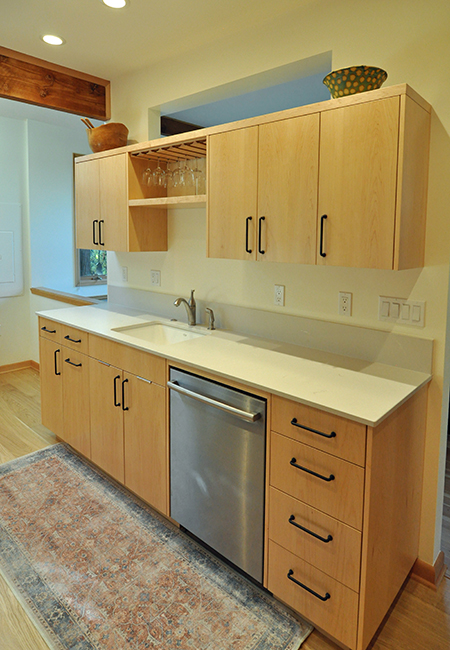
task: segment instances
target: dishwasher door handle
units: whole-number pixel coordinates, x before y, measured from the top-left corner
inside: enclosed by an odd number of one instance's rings
[[[261,413],[253,413],[242,410],[220,401],[218,401],[201,394],[182,387],[176,382],[168,381],[167,386],[171,389],[182,394],[227,412],[235,415],[240,418],[253,423],[261,417]]]

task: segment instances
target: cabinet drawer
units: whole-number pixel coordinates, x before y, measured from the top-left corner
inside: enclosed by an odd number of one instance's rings
[[[289,400],[274,395],[272,403],[272,429],[293,439],[362,466],[365,464],[366,426],[362,424]]]
[[[61,342],[61,330],[62,326],[58,323],[47,318],[39,317],[39,332],[40,336],[59,343]]]
[[[137,349],[122,343],[117,342],[94,335],[89,334],[89,344],[90,356],[104,362],[115,366],[136,375],[154,382],[163,386],[165,385],[165,359],[152,354],[152,353]]]
[[[88,333],[78,329],[65,325],[61,325],[61,341],[63,345],[71,349],[79,352],[84,354],[88,354],[89,350],[88,343]]]
[[[356,642],[358,603],[358,594],[284,549],[272,541],[269,541],[268,566],[268,590],[314,624],[350,648],[355,648]],[[324,599],[328,593],[330,598],[322,600],[295,583],[292,578],[306,586]]]
[[[353,528],[271,487],[269,491],[269,538],[317,568],[341,582],[355,591],[359,591],[361,541],[361,533]]]
[[[272,432],[271,437],[270,472],[270,484],[284,492],[361,531],[362,525],[363,492],[364,480],[364,469],[348,462],[320,451],[281,435]],[[299,469],[294,463],[304,469]]]

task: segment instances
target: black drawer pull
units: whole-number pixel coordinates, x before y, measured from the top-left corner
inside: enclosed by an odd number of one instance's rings
[[[326,438],[332,438],[336,437],[336,433],[333,431],[329,434],[324,433],[304,425],[299,424],[296,418],[291,419],[291,425],[298,427]]]
[[[118,379],[122,376],[118,375],[115,377],[114,378],[114,406],[116,407],[120,407],[121,405],[121,403],[117,401],[117,385],[116,383]]]
[[[82,365],[82,363],[75,363],[70,360],[70,358],[66,359],[65,358],[65,362],[73,366],[77,367],[81,367]]]
[[[262,221],[265,221],[265,217],[263,216],[259,218],[258,240],[258,252],[261,254],[265,254],[265,250],[262,250]]]
[[[319,540],[325,543],[327,543],[333,540],[333,538],[330,533],[326,538],[325,538],[319,535],[295,522],[295,517],[293,514],[288,518],[289,523],[300,529],[305,532]]]
[[[320,248],[319,252],[321,257],[326,257],[326,253],[324,251],[324,222],[327,218],[327,215],[323,215],[321,218],[320,223]]]
[[[122,382],[122,410],[125,411],[129,410],[129,408],[127,407],[125,407],[125,383],[129,382],[128,381],[128,379],[124,379]]]
[[[68,340],[75,343],[80,343],[82,342],[81,339],[77,340],[72,339],[69,335],[67,335],[64,337],[67,341]]]
[[[103,246],[105,245],[103,239],[102,224],[104,224],[104,220],[100,220],[99,223],[99,245]]]
[[[313,590],[297,580],[293,577],[293,571],[294,570],[290,569],[287,575],[288,579],[292,581],[296,584],[310,593],[314,596],[322,601],[325,601],[331,598],[330,594],[328,592],[323,596],[322,596]]]
[[[58,371],[57,357],[57,354],[61,352],[61,350],[60,349],[56,349],[54,353],[54,374],[58,376],[62,374],[60,373],[62,372]]]
[[[98,220],[94,220],[93,223],[93,235],[92,240],[93,238],[93,243],[94,245],[98,245],[99,243],[97,239],[96,241],[96,228],[95,224],[97,224],[99,223]]]
[[[246,218],[246,242],[245,246],[246,248],[246,252],[250,254],[252,253],[252,249],[249,248],[249,222],[252,221],[252,217],[250,216]]]
[[[50,330],[46,328],[48,327],[44,326],[40,328],[42,329],[41,330],[46,332],[49,333],[56,333],[56,330]]]
[[[335,476],[332,474],[328,477],[324,476],[309,469],[301,466],[296,463],[296,458],[292,458],[290,462],[291,465],[295,467],[316,477],[328,482],[335,480]]]

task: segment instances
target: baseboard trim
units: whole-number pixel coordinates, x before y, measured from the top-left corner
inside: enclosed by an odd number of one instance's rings
[[[419,559],[417,559],[412,569],[411,576],[413,578],[432,589],[436,591],[445,574],[447,568],[444,562],[444,554],[441,550],[433,566]]]
[[[25,361],[19,362],[11,364],[7,364],[0,367],[0,374],[32,367],[35,370],[39,371],[39,363],[33,360],[27,360]]]

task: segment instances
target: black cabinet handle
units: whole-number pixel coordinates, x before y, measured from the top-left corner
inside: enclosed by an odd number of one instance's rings
[[[328,477],[324,476],[309,469],[301,466],[296,463],[296,458],[292,458],[290,462],[291,465],[320,479],[329,482],[335,480],[335,476],[332,474]]]
[[[62,374],[60,373],[62,372],[58,371],[57,357],[57,354],[61,352],[61,350],[60,349],[56,349],[54,353],[54,374],[58,376]]]
[[[295,517],[293,514],[289,517],[288,522],[291,524],[305,532],[319,540],[325,543],[328,543],[333,540],[333,538],[330,533],[326,538],[325,538],[302,526],[295,521]]]
[[[96,229],[95,224],[97,224],[99,223],[98,220],[94,220],[93,223],[93,243],[94,245],[98,245],[99,243],[100,242],[96,241]]]
[[[77,367],[81,367],[82,365],[82,363],[75,363],[70,360],[70,358],[66,359],[65,358],[65,362],[73,366]]]
[[[252,221],[252,217],[250,216],[246,218],[246,242],[245,246],[246,248],[246,252],[250,254],[252,253],[252,249],[249,249],[249,222]]]
[[[99,245],[103,246],[105,245],[103,239],[103,233],[102,224],[104,224],[104,220],[100,220],[99,223]]]
[[[294,570],[290,569],[287,575],[288,579],[292,581],[299,586],[304,589],[311,594],[322,601],[325,601],[331,598],[330,594],[327,592],[324,597],[313,590],[297,580],[293,577],[293,571]]]
[[[125,411],[129,410],[129,408],[127,407],[125,407],[125,383],[129,382],[128,381],[128,379],[124,379],[122,382],[122,410]]]
[[[299,428],[303,429],[321,436],[327,438],[332,438],[336,437],[336,433],[333,431],[329,434],[324,433],[306,426],[304,425],[299,424],[296,418],[291,419],[291,425],[293,425]]]
[[[263,216],[259,218],[258,237],[258,252],[261,254],[265,254],[265,250],[262,250],[261,245],[262,247],[262,221],[265,221],[265,217]]]
[[[44,326],[40,328],[42,329],[41,330],[46,332],[49,333],[56,333],[56,330],[50,330],[46,328],[48,327]]]
[[[115,377],[114,378],[114,406],[116,407],[120,407],[121,405],[121,403],[117,401],[117,380],[122,376],[118,375]]]
[[[75,343],[80,343],[82,342],[81,339],[77,340],[72,339],[69,335],[67,335],[64,337],[67,341],[68,340]]]
[[[324,222],[327,218],[327,215],[323,215],[321,218],[320,227],[320,256],[325,257],[326,257],[326,253],[324,251]]]

